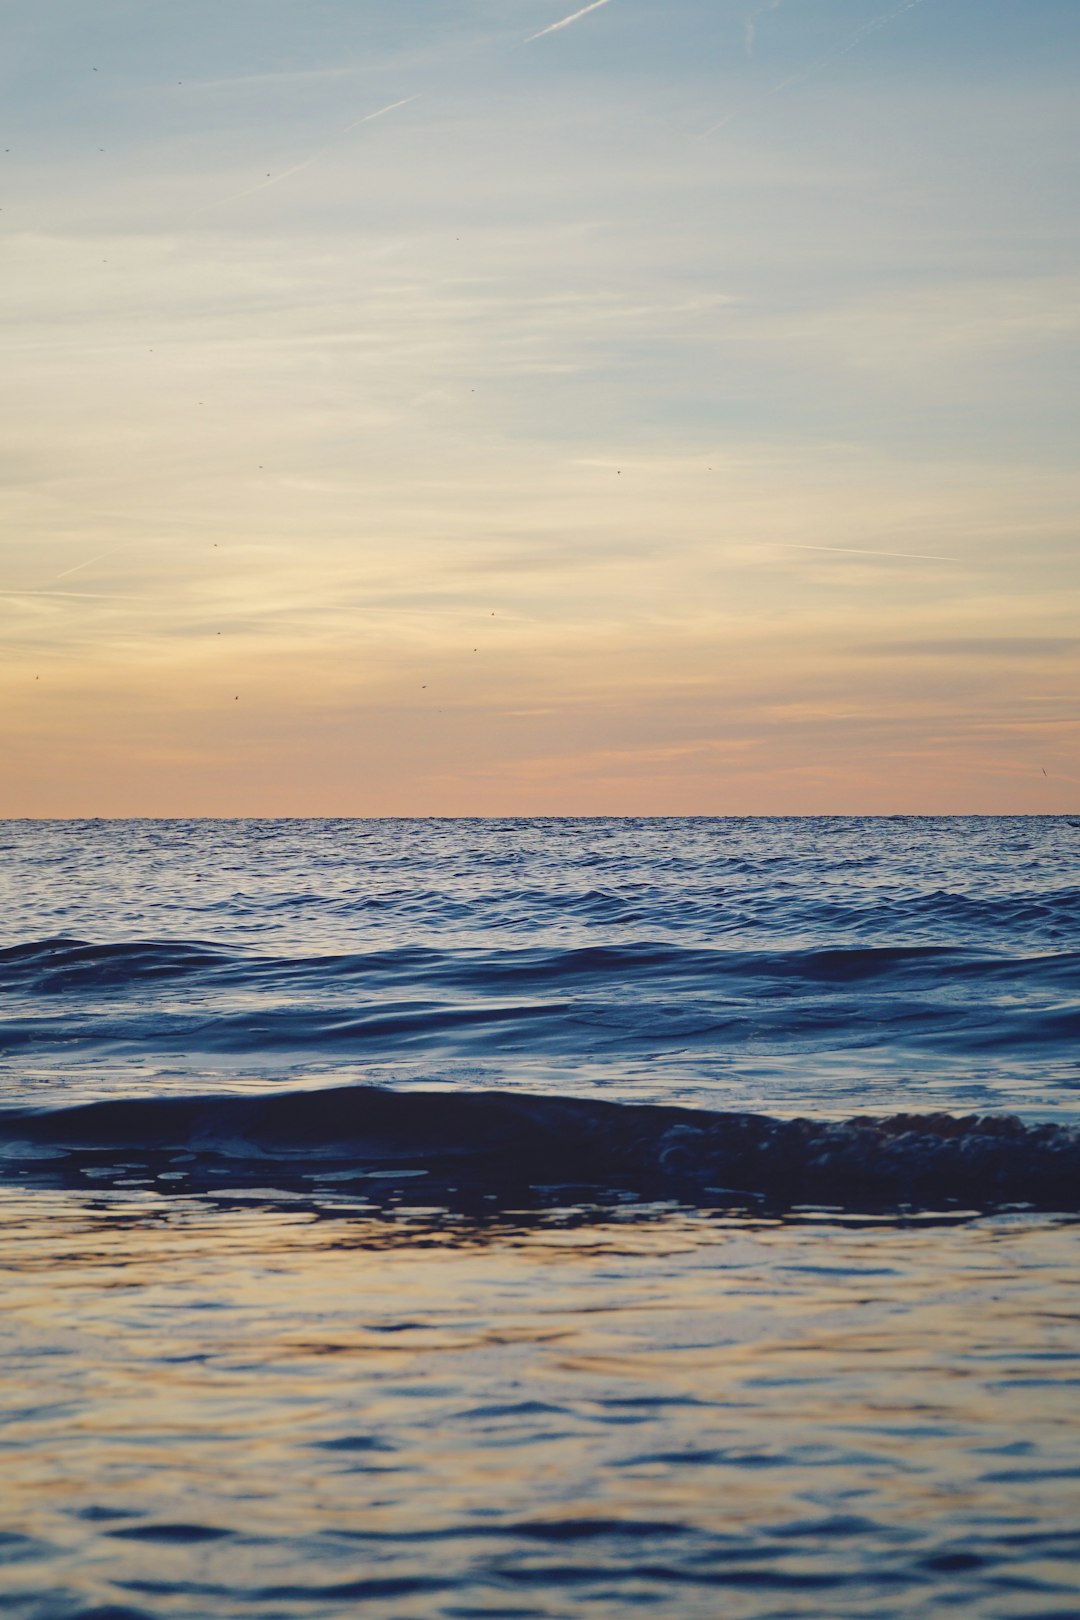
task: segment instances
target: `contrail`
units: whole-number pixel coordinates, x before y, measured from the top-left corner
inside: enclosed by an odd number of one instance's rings
[[[224,203],[242,199],[274,186],[304,169],[326,150],[325,146],[309,157],[272,176],[267,176],[265,180],[220,200]]]
[[[788,549],[793,549],[849,555],[955,562],[962,561],[958,557],[935,554],[895,553],[894,552],[856,548],[843,548],[790,543],[777,541],[773,543]]]
[[[775,85],[765,94],[774,95],[813,77],[827,66],[849,54],[867,37],[885,27],[904,13],[922,4],[924,0],[904,0],[901,4],[888,13],[868,21],[837,45],[802,69]],[[753,109],[753,104],[749,107],[735,109],[702,132],[699,139],[706,139]],[[774,6],[762,6],[749,14],[745,24],[748,51],[752,52],[754,33],[754,19]]]
[[[581,9],[526,38],[525,43],[530,43],[547,35],[565,28],[609,2],[609,0],[592,0],[592,2]]]
[[[744,16],[743,23],[744,44],[745,52],[748,57],[753,55],[757,29],[757,20],[768,13],[777,10],[782,3],[782,0],[764,0],[764,3],[758,5]]]
[[[922,4],[924,0],[905,0],[888,13],[868,21],[835,47],[800,71],[773,87],[772,93],[778,93],[793,85],[814,76],[825,67],[845,56],[859,45],[863,39],[885,27],[904,13]]]
[[[363,124],[379,118],[390,112],[409,104],[419,98],[421,91],[412,95],[393,102],[361,117],[344,127],[339,133],[339,137],[347,133]]]
[[[305,158],[274,175],[269,175],[263,180],[250,187],[221,199],[214,206],[218,206],[253,195],[276,185],[305,169],[321,157],[346,135],[361,125],[379,118],[412,102],[419,98],[419,92],[375,110],[353,121],[335,132],[329,140]]]
[[[60,572],[52,577],[51,582],[63,579],[109,557],[116,555],[118,551],[129,548],[120,547],[95,556]]]
[[[78,592],[52,589],[56,581],[62,580],[131,547],[127,545],[113,548],[104,553],[96,555],[51,576],[40,585],[14,591],[0,590],[0,597],[7,599],[20,599],[26,597],[46,596],[81,599],[122,600],[134,600],[134,597],[114,593]]]
[[[138,542],[133,541],[109,548],[106,552],[95,555],[48,577],[39,584],[20,591],[0,591],[0,598],[18,598],[32,596],[42,596],[78,599],[119,600],[138,600],[135,596],[125,593],[59,590],[54,588],[57,582],[68,578],[104,560],[131,551]]]
[[[137,601],[142,599],[134,595],[122,593],[108,593],[56,590],[45,588],[33,588],[24,590],[0,590],[0,598],[14,600],[39,597],[69,599],[78,601],[91,600],[106,600]]]
[[[699,139],[704,139],[718,132],[738,119],[741,115],[741,109],[735,109],[725,115],[718,121],[701,132]]]

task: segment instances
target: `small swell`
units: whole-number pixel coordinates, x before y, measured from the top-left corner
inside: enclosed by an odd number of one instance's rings
[[[907,985],[913,977],[935,986],[954,980],[1008,977],[1024,983],[1052,980],[1069,989],[1080,988],[1080,953],[1075,951],[981,952],[962,946],[918,943],[801,945],[779,949],[730,945],[688,945],[667,940],[642,939],[615,943],[494,947],[399,944],[361,951],[316,955],[279,956],[210,945],[200,940],[128,940],[94,943],[60,935],[0,949],[0,988],[40,994],[120,989],[143,980],[203,975],[207,990],[387,985],[438,986],[479,993],[508,986],[537,989],[557,983],[575,987],[622,985],[631,977],[643,984],[695,984],[703,989],[744,982],[803,983],[812,988],[871,980]]]
[[[503,1191],[574,1186],[719,1203],[762,1199],[775,1206],[990,1208],[1012,1203],[1065,1211],[1080,1209],[1080,1128],[1024,1122],[1010,1116],[901,1115],[828,1121],[512,1093],[395,1091],[369,1086],[345,1086],[311,1091],[113,1100],[39,1111],[29,1109],[0,1111],[0,1154],[10,1175],[106,1173],[110,1164],[129,1170],[133,1154],[152,1179],[182,1161],[185,1187],[197,1185],[200,1171],[268,1184],[308,1182],[333,1171],[335,1181],[392,1173],[420,1174],[476,1189]]]
[[[102,989],[143,979],[166,978],[196,973],[229,961],[228,953],[201,943],[130,940],[111,943],[92,943],[60,935],[0,949],[0,986],[28,985],[40,993],[87,988]]]

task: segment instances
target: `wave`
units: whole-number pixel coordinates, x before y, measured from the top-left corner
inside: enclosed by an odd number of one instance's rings
[[[752,1102],[818,1109],[817,1075],[838,1053],[871,1053],[898,1077],[892,1106],[903,1106],[903,1071],[913,1065],[959,1065],[966,1059],[985,1076],[1005,1075],[1000,1107],[1016,1106],[1011,1085],[1023,1086],[1023,1103],[1072,1088],[1079,1021],[1080,951],[975,947],[969,944],[794,940],[785,948],[763,942],[653,939],[520,943],[381,941],[368,949],[289,955],[191,938],[94,941],[58,934],[0,950],[0,986],[7,1014],[0,1028],[0,1071],[30,1062],[38,1074],[67,1075],[102,1061],[185,1067],[243,1063],[245,1079],[302,1064],[356,1056],[367,1062],[498,1063],[502,1069],[601,1065],[616,1082],[633,1070],[633,1085],[660,1103],[674,1065],[683,1084],[705,1073],[700,1101],[709,1107],[712,1079],[736,1061],[760,1088]],[[805,1077],[792,1090],[795,1057],[805,1064]]]
[[[98,943],[58,935],[0,949],[0,985],[30,988],[41,993],[66,990],[83,986],[100,988],[108,984],[122,984],[148,978],[172,977],[226,964],[235,958],[228,952],[201,942],[138,940]]]
[[[631,974],[646,978],[693,977],[706,982],[722,978],[803,979],[811,983],[854,982],[929,969],[935,977],[1014,973],[1057,978],[1080,990],[1080,952],[1063,950],[1010,954],[1002,950],[992,953],[959,946],[918,943],[799,945],[783,949],[679,944],[671,941],[643,939],[613,944],[598,944],[485,947],[402,944],[372,950],[282,957],[188,940],[125,940],[99,943],[57,935],[0,949],[0,985],[43,994],[193,974],[256,982],[272,977],[409,979],[482,984],[608,979]]]
[[[308,1185],[328,1176],[337,1184],[425,1176],[425,1188],[500,1194],[591,1189],[593,1193],[685,1198],[699,1203],[878,1208],[989,1209],[1013,1204],[1064,1211],[1080,1209],[1080,1128],[1048,1123],[1027,1124],[1011,1116],[898,1115],[829,1121],[503,1092],[394,1091],[373,1086],[340,1086],[321,1090],[107,1100],[49,1109],[0,1110],[0,1160],[6,1177],[80,1179],[141,1172],[163,1192],[196,1190],[207,1184]]]

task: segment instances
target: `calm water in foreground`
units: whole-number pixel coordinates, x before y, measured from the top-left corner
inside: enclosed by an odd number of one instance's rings
[[[0,946],[0,1335],[0,1607],[27,1620],[254,1617],[685,1616],[1071,1617],[1080,1613],[1080,1307],[1077,1303],[1080,826],[1049,818],[1007,820],[73,823],[0,825],[5,891]],[[865,1121],[928,1111],[1021,1117],[1014,1127]],[[388,1112],[372,1084],[411,1095],[406,1113]]]

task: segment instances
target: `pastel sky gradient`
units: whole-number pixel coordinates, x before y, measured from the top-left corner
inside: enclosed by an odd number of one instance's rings
[[[2,815],[1052,812],[1080,807],[1080,196],[1080,4],[1066,0],[606,0],[563,28],[560,0],[18,0],[9,15],[0,136],[0,240],[5,270],[0,572]]]

